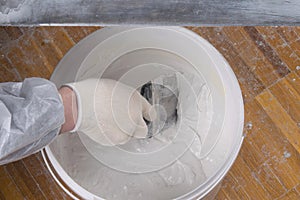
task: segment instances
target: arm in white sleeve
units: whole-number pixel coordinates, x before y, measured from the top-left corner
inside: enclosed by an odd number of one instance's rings
[[[63,104],[56,87],[53,83],[45,79],[39,78],[29,78],[21,82],[16,82],[0,83],[0,165],[15,161],[37,152],[52,141],[59,133],[61,126],[64,122],[64,109]]]

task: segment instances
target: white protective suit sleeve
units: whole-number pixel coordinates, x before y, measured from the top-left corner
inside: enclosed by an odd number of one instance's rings
[[[64,122],[64,107],[56,86],[51,82],[45,79],[39,78],[29,78],[21,82],[14,82],[0,83],[0,165],[15,161],[37,152],[52,141],[59,133],[61,126]]]

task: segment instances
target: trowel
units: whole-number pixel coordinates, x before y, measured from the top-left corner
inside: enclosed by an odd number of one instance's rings
[[[155,79],[148,82],[141,87],[140,92],[143,97],[146,98],[149,103],[154,106],[157,114],[157,118],[153,121],[149,121],[144,119],[148,127],[148,133],[147,137],[150,138],[158,134],[161,134],[163,131],[176,124],[178,116],[177,114],[178,102],[178,97],[179,91],[178,91],[176,74],[171,75],[163,75]]]

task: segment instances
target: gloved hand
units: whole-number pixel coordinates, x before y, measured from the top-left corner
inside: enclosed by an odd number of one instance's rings
[[[151,121],[156,117],[156,113],[149,102],[134,89],[120,82],[109,79],[88,79],[83,81],[67,84],[65,85],[72,88],[76,94],[78,107],[78,117],[76,125],[72,132],[81,131],[95,141],[106,146],[111,146],[126,143],[131,137],[142,138],[147,137],[148,129],[143,117],[149,121]]]

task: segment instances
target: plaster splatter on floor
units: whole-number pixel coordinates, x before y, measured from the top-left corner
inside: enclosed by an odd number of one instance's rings
[[[287,152],[289,151],[284,151],[284,157],[287,158],[291,157],[291,153]]]

